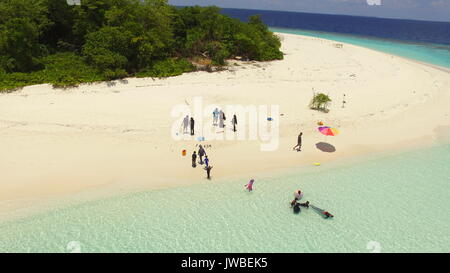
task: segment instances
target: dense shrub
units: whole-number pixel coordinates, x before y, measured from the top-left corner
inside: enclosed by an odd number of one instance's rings
[[[50,83],[56,86],[73,86],[83,82],[118,79],[135,75],[140,76],[167,77],[194,70],[194,66],[186,60],[198,58],[210,60],[210,66],[222,66],[226,64],[226,59],[237,56],[259,61],[282,59],[283,55],[280,49],[280,41],[257,16],[250,17],[248,24],[221,14],[218,7],[190,7],[178,8],[168,5],[167,0],[83,0],[81,6],[69,6],[64,0],[9,0],[0,2],[0,90],[15,88],[31,84]]]
[[[317,93],[319,94],[314,94],[314,95],[310,103],[310,108],[316,110],[325,111],[323,112],[328,112],[328,106],[331,101],[332,101],[330,97],[327,95],[323,93]]]
[[[151,66],[142,71],[137,74],[138,77],[164,77],[175,76],[180,75],[186,72],[190,72],[194,70],[194,66],[188,61],[184,59],[167,59],[165,60],[156,62]]]

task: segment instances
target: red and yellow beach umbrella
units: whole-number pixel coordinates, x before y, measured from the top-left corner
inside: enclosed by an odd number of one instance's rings
[[[339,134],[339,132],[336,128],[332,128],[327,126],[323,126],[318,128],[319,132],[326,136],[335,136]]]

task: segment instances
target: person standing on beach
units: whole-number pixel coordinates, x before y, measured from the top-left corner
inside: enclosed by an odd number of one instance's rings
[[[207,173],[207,179],[211,180],[209,179],[211,179],[210,174],[210,172],[213,167],[211,166],[206,166],[205,169]]]
[[[253,189],[254,179],[251,179],[245,186],[248,191],[251,192]]]
[[[192,136],[196,133],[194,133],[195,122],[192,116],[190,119],[190,133]]]
[[[203,156],[207,155],[206,154],[206,153],[203,147],[201,146],[203,145],[199,145],[198,155],[199,157],[199,162],[202,166],[203,162]]]
[[[223,111],[221,110],[220,109],[219,116],[219,126],[220,128],[224,128],[225,127],[224,122],[226,118],[225,119],[225,115]]]
[[[214,108],[216,109],[213,111],[213,126],[216,126],[219,118],[219,112],[218,108]]]
[[[235,114],[233,116],[232,123],[233,127],[233,131],[236,132],[237,118]]]
[[[297,147],[297,152],[301,151],[302,141],[302,134],[304,133],[300,132],[299,136],[298,134],[297,145],[293,147],[293,149],[294,151]]]
[[[207,155],[205,155],[205,160],[204,161],[207,168],[209,165],[209,159]]]
[[[189,117],[187,114],[183,120],[183,133],[187,133],[189,122]]]
[[[197,155],[195,150],[192,155],[192,167],[195,168],[196,167],[196,163]]]

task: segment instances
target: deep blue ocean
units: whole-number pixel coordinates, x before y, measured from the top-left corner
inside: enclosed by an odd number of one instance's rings
[[[247,21],[249,16],[259,14],[272,31],[277,32],[312,36],[356,45],[379,51],[439,66],[450,68],[450,22],[439,22],[404,20],[338,15],[312,14],[308,13],[277,11],[236,9],[222,9],[223,13],[237,19]]]
[[[386,39],[391,39],[403,41],[439,44],[450,45],[450,22],[439,22],[404,20],[366,17],[338,15],[314,14],[309,13],[278,11],[235,9],[229,9],[223,8],[222,12],[231,17],[239,19],[243,21],[247,21],[248,17],[255,14],[261,15],[262,19],[269,27],[298,29],[316,31],[366,36],[370,37]]]

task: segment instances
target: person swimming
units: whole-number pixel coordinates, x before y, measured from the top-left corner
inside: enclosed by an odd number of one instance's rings
[[[334,216],[330,213],[329,212],[324,210],[312,205],[309,205],[325,218],[333,218]]]
[[[245,186],[248,191],[250,192],[254,189],[253,188],[254,179],[251,179]]]
[[[326,218],[335,217],[333,215],[326,211],[324,212],[323,213],[324,217]]]

